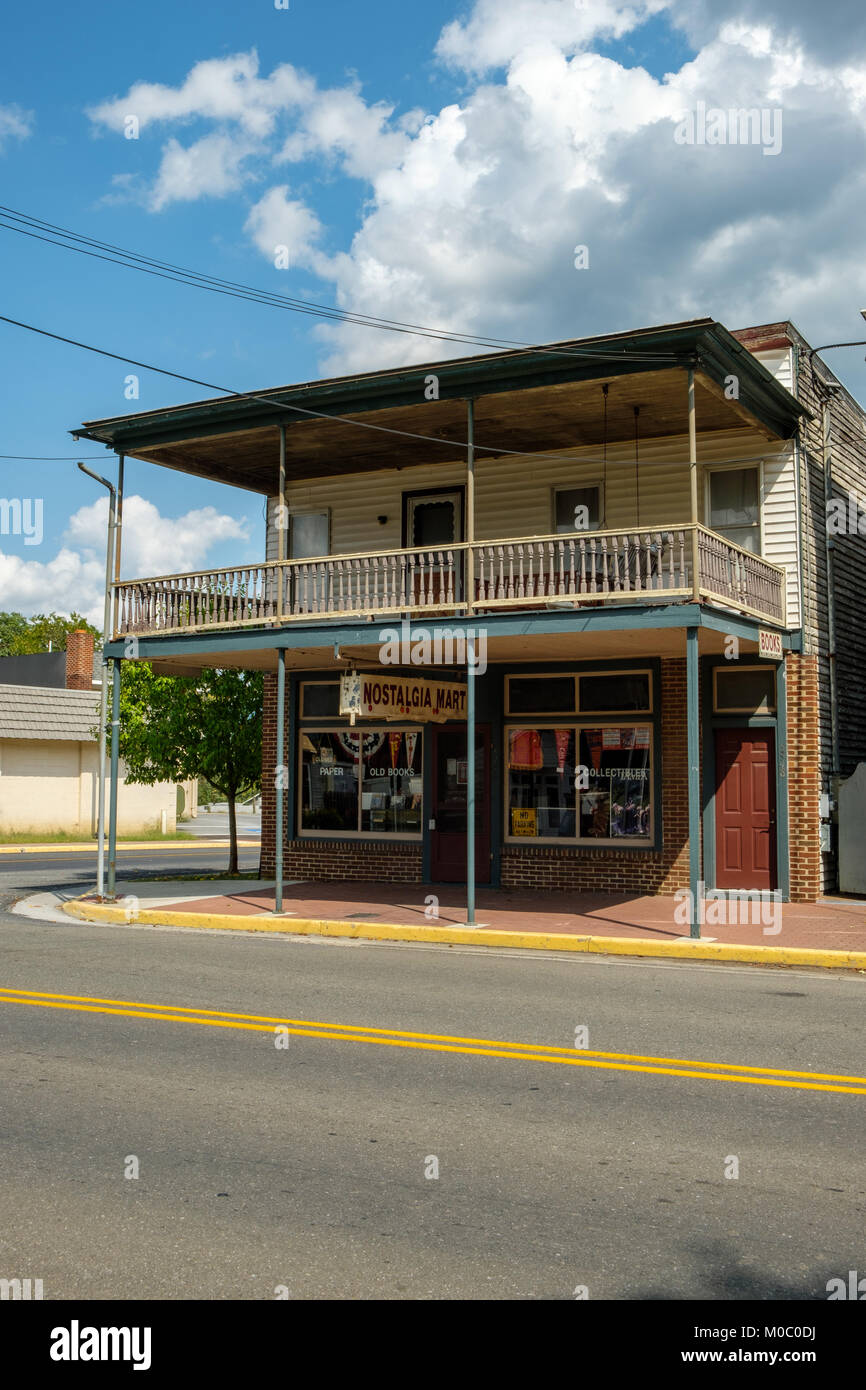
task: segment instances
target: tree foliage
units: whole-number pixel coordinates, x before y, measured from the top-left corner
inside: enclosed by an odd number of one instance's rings
[[[261,777],[263,679],[259,673],[230,670],[203,669],[195,678],[156,676],[146,663],[124,662],[122,668],[119,749],[127,769],[126,780],[143,784],[203,777],[226,797],[229,807],[230,837],[230,872],[237,872],[236,800],[259,788]]]
[[[49,614],[37,614],[29,618],[18,612],[0,612],[0,657],[41,653],[49,651],[49,643],[52,650],[65,650],[69,633],[77,629],[85,629],[93,635],[97,645],[101,644],[102,633],[75,611],[68,616],[53,612]]]

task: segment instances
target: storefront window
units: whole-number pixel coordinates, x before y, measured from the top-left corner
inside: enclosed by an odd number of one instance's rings
[[[358,831],[358,790],[357,757],[341,743],[341,733],[335,731],[326,733],[302,733],[301,738],[302,780],[301,829],[306,830],[328,830],[336,832]]]
[[[507,783],[507,836],[516,842],[529,839],[615,842],[621,839],[649,842],[652,835],[651,725],[587,727],[515,727],[506,731]]]
[[[377,748],[365,749],[363,756],[363,778],[361,790],[361,828],[363,832],[410,834],[421,834],[421,819],[423,776],[421,732],[396,730],[384,734],[384,742]]]
[[[324,832],[378,835],[420,836],[422,828],[422,796],[423,786],[422,733],[414,730],[347,729],[301,732],[301,789],[300,832]]]
[[[520,728],[510,730],[507,735],[509,790],[508,834],[518,838],[544,838],[575,837],[575,769],[574,765],[575,731],[571,728]]]
[[[648,726],[608,728],[580,729],[580,763],[586,770],[586,787],[580,790],[580,837],[588,839],[649,838],[651,814],[650,785],[650,753],[651,731]]]

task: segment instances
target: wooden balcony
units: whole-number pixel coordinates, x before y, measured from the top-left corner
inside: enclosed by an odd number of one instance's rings
[[[114,586],[114,636],[164,634],[342,619],[531,610],[549,607],[697,601],[725,607],[785,627],[785,571],[702,526],[687,525],[668,529],[563,534],[462,543],[440,548],[406,549],[285,561],[121,582]]]

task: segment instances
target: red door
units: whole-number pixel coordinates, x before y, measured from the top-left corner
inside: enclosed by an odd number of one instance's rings
[[[467,760],[466,726],[433,726],[433,780],[431,852],[431,877],[434,882],[465,882],[467,875]],[[490,882],[490,732],[488,726],[477,726],[476,731],[476,756],[475,873],[476,883]]]
[[[775,767],[774,734],[772,730],[724,729],[715,732],[716,768],[716,886],[723,889],[772,890],[776,887]]]

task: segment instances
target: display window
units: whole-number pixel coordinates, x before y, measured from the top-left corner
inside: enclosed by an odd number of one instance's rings
[[[304,730],[300,733],[299,824],[301,835],[346,834],[375,837],[393,835],[411,839],[421,837],[423,800],[423,732],[416,729],[348,729]]]
[[[648,724],[612,725],[600,724],[558,727],[512,726],[505,731],[506,783],[506,839],[519,844],[531,840],[582,843],[616,843],[652,844],[653,828],[652,726]]]

